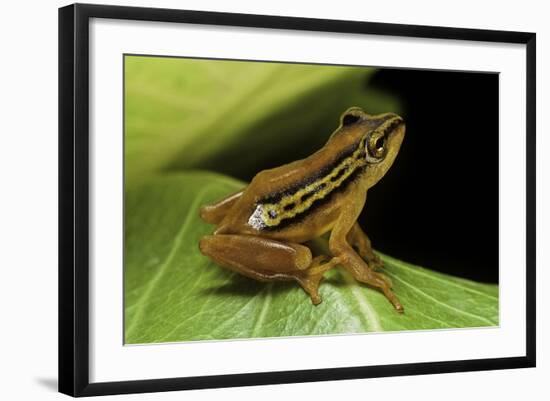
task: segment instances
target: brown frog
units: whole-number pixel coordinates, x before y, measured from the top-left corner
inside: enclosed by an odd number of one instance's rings
[[[393,163],[399,151],[405,132],[405,125],[402,118],[392,113],[369,115],[356,106],[342,113],[339,126],[324,146],[309,157],[275,168],[259,172],[245,189],[213,204],[203,206],[199,212],[203,220],[217,226],[213,234],[205,236],[200,240],[200,251],[222,266],[259,281],[296,280],[309,295],[314,305],[322,302],[317,290],[324,273],[336,265],[342,266],[358,281],[380,289],[398,312],[403,312],[403,307],[391,289],[391,282],[387,277],[374,270],[382,266],[382,262],[373,251],[370,241],[356,221],[365,204],[368,189],[375,185],[385,174]],[[329,245],[330,255],[312,256],[311,250],[304,243],[330,231]]]

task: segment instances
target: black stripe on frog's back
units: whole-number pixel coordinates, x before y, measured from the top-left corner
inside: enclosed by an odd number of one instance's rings
[[[291,217],[281,219],[281,221],[274,225],[267,225],[262,228],[262,230],[269,231],[277,231],[282,230],[292,225],[299,223],[317,210],[331,201],[338,194],[343,192],[348,188],[349,184],[357,179],[364,171],[365,167],[356,170],[338,187],[333,190],[327,195],[321,198],[315,199],[311,206],[305,212],[298,213]]]
[[[332,161],[318,171],[287,188],[270,194],[258,201],[248,223],[256,229],[270,231],[282,230],[290,225],[298,223],[314,211],[331,200],[334,196],[346,190],[350,183],[363,173],[366,167],[364,140],[360,140],[344,150]]]
[[[321,179],[331,172],[345,160],[351,156],[357,149],[360,142],[350,145],[339,153],[336,158],[335,158],[319,170],[288,187],[279,191],[268,194],[257,202],[262,204],[269,203],[279,203],[284,197],[293,196],[296,192]]]

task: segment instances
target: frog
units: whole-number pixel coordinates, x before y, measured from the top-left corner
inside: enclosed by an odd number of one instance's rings
[[[394,163],[405,135],[405,124],[402,117],[392,112],[371,115],[355,105],[341,113],[338,126],[321,148],[309,156],[283,165],[258,172],[246,187],[216,202],[203,205],[199,213],[202,220],[215,226],[214,232],[199,239],[200,252],[222,267],[261,282],[282,281],[296,281],[310,298],[313,305],[321,304],[319,286],[326,272],[338,266],[349,272],[354,279],[383,293],[396,310],[402,314],[404,308],[392,289],[392,281],[381,272],[384,263],[374,251],[370,240],[357,221],[365,205],[368,190],[378,183]],[[313,256],[310,242],[323,236],[329,238],[326,254]]]

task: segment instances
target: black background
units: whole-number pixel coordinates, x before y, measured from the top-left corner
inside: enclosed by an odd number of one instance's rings
[[[486,282],[498,283],[498,74],[385,69],[378,72],[371,84],[395,94],[403,101],[407,132],[400,152],[394,165],[380,183],[369,190],[366,206],[361,217],[361,222],[376,249],[403,260],[454,275]]]

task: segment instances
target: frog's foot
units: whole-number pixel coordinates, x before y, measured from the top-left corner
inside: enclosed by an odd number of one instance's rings
[[[356,280],[375,287],[379,288],[394,307],[398,312],[403,313],[404,309],[400,302],[392,290],[393,285],[389,277],[383,274],[376,272],[369,268],[367,268],[359,274],[353,276]]]
[[[380,278],[385,281],[390,289],[394,288],[393,287],[393,284],[391,279],[386,275],[378,272],[374,273]]]
[[[398,299],[391,289],[392,285],[391,280],[386,276],[380,273],[376,272],[371,268],[367,264],[347,243],[337,243],[333,245],[334,252],[340,260],[343,267],[358,281],[379,289],[392,304],[397,311],[403,313],[403,307]]]
[[[293,275],[294,279],[298,282],[303,289],[310,297],[313,305],[319,305],[322,301],[318,291],[320,283],[323,277],[323,274],[309,275],[306,273],[294,273]]]
[[[294,273],[294,279],[301,285],[304,290],[310,297],[313,304],[316,305],[320,304],[322,301],[318,292],[318,289],[325,272],[336,266],[339,262],[337,258],[331,258],[325,255],[321,255],[314,258],[309,268],[304,271]]]
[[[397,297],[391,289],[392,287],[392,283],[390,279],[386,276],[380,273],[375,272],[369,269],[358,275],[354,275],[354,278],[359,281],[377,288],[381,290],[385,296],[391,303],[398,312],[403,313],[404,309],[402,305]]]
[[[370,255],[366,254],[359,254],[365,259],[366,259],[367,263],[372,270],[378,271],[382,270],[384,266],[384,263],[378,255],[373,252]],[[386,277],[388,280],[390,279]]]

